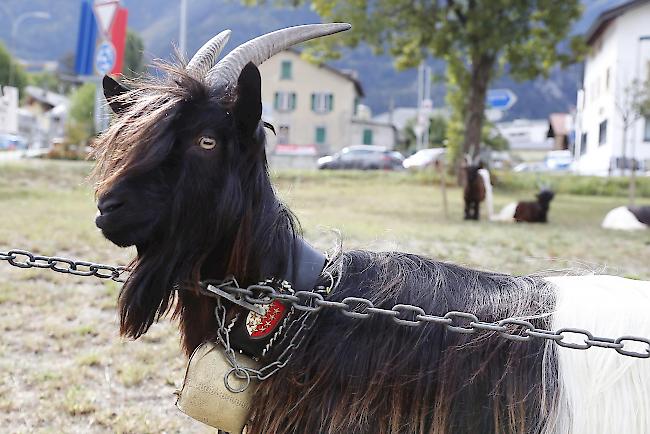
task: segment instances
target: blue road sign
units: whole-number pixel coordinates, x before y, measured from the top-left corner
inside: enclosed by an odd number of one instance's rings
[[[113,68],[115,64],[116,58],[116,52],[114,47],[112,43],[108,41],[104,41],[97,47],[95,59],[95,67],[99,75],[105,75],[110,72]]]
[[[93,75],[93,65],[97,31],[97,23],[92,8],[91,0],[82,0],[81,5],[81,10],[77,40],[77,46],[75,58],[75,73],[78,75]]]
[[[506,110],[512,107],[517,101],[517,97],[511,90],[507,89],[492,89],[488,90],[486,103],[489,108],[501,110]]]

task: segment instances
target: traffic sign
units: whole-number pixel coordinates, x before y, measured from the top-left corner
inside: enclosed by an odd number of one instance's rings
[[[109,37],[110,30],[115,16],[119,6],[119,0],[95,0],[93,7],[93,11],[97,21],[99,29],[105,37]]]
[[[488,108],[502,110],[507,110],[513,106],[517,101],[517,96],[509,89],[492,89],[488,90],[486,103]]]
[[[95,68],[99,75],[104,75],[109,73],[113,68],[115,64],[116,58],[116,52],[114,47],[112,43],[108,41],[103,41],[98,47],[96,51],[95,62]]]

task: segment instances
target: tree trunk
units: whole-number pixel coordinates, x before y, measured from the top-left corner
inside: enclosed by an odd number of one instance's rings
[[[463,146],[463,155],[468,154],[474,158],[480,154],[482,130],[484,119],[485,103],[487,91],[495,61],[493,56],[484,54],[473,61],[471,67],[471,79],[468,98],[466,103],[465,124],[465,136]]]

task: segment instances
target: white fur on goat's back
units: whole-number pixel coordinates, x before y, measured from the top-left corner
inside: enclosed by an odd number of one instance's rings
[[[478,170],[478,173],[481,177],[483,181],[485,189],[486,195],[486,204],[488,220],[492,220],[494,212],[493,199],[493,191],[489,171],[483,168]]]
[[[558,434],[599,433],[607,434],[614,433],[639,434],[650,433],[650,359],[641,359],[620,355],[614,349],[594,348],[580,350],[557,347],[559,385],[556,422],[549,425],[546,432]],[[626,335],[650,337],[650,282],[638,281],[610,276],[570,276],[547,278],[555,285],[557,293],[557,303],[552,323],[555,330],[564,327],[582,328],[591,332],[594,336],[614,338]],[[625,348],[629,350],[643,351],[640,346],[627,342]],[[582,342],[579,336],[571,335],[570,342]]]
[[[606,229],[625,230],[640,230],[647,229],[648,226],[638,221],[635,215],[625,206],[621,206],[613,209],[607,213],[602,223],[602,227]]]
[[[511,202],[503,207],[499,213],[494,216],[493,220],[496,221],[510,222],[514,222],[514,217],[518,203],[516,202]]]

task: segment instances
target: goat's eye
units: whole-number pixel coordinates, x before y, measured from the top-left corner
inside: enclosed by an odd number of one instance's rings
[[[213,149],[217,144],[217,142],[215,138],[208,136],[202,136],[198,139],[198,143],[200,147],[204,149],[209,150]]]

